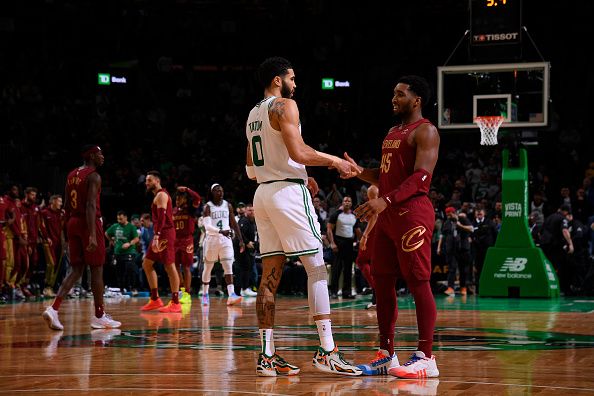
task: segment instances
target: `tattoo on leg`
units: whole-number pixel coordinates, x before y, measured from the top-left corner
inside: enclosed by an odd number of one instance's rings
[[[273,328],[275,315],[275,297],[276,291],[280,282],[280,276],[277,276],[276,272],[276,268],[272,268],[270,272],[263,281],[259,289],[256,301],[256,308],[259,325],[260,328]]]
[[[259,328],[274,328],[275,310],[275,299],[273,295],[264,295],[258,294],[256,304],[256,308],[259,326]]]
[[[271,273],[267,276],[266,281],[266,286],[268,290],[275,294],[280,280],[280,277],[277,278],[276,273],[275,275],[276,269],[277,268],[271,268]]]

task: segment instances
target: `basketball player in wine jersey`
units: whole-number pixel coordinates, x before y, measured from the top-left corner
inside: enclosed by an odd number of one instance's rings
[[[427,195],[438,156],[440,139],[438,131],[422,114],[422,108],[430,100],[430,88],[425,79],[417,76],[404,76],[398,80],[392,101],[394,114],[400,117],[401,124],[391,128],[383,141],[380,169],[360,169],[359,178],[367,182],[379,185],[380,198],[370,200],[354,211],[360,219],[366,221],[378,213],[373,254],[372,273],[376,288],[377,314],[380,337],[380,349],[371,364],[359,366],[366,375],[390,374],[402,378],[414,378],[437,377],[439,373],[432,351],[434,330],[437,313],[430,285],[431,265],[431,241],[434,224],[434,209]],[[404,365],[399,366],[394,350],[395,324],[398,314],[395,284],[398,277],[403,278],[414,297],[419,331],[418,349]],[[345,158],[354,162],[345,152]]]
[[[183,280],[184,286],[181,290],[183,294],[179,301],[183,304],[191,304],[191,267],[193,263],[194,255],[194,240],[193,235],[195,230],[196,222],[194,214],[201,201],[200,195],[189,188],[185,186],[178,186],[176,196],[176,205],[173,211],[173,220],[175,228],[176,237],[175,244],[175,258],[176,268],[181,279],[183,274]]]
[[[93,294],[95,313],[91,320],[91,327],[95,329],[116,328],[122,324],[112,319],[109,315],[104,312],[103,294],[104,290],[103,273],[103,266],[105,262],[105,245],[100,206],[101,178],[96,169],[104,164],[104,156],[99,146],[84,146],[82,154],[85,164],[76,168],[69,173],[66,180],[65,201],[65,209],[67,222],[66,233],[68,241],[72,271],[63,281],[51,306],[47,307],[42,316],[50,328],[56,330],[64,330],[58,318],[58,311],[62,301],[77,280],[81,277],[86,266],[90,266],[91,274],[91,287]]]
[[[172,200],[169,194],[161,185],[160,173],[156,171],[148,171],[145,183],[148,192],[155,194],[151,207],[154,230],[154,235],[151,245],[147,250],[143,263],[143,268],[150,286],[150,301],[142,307],[142,311],[158,310],[163,313],[181,313],[182,309],[179,299],[179,286],[180,282],[178,272],[175,265],[175,242],[176,236],[173,221],[173,209]],[[169,279],[172,298],[166,307],[158,295],[158,277],[153,265],[157,261],[163,263]]]

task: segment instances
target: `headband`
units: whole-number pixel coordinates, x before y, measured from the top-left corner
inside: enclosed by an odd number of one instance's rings
[[[100,147],[98,146],[93,146],[91,147],[82,153],[82,157],[85,159],[89,159],[91,154],[93,154],[102,151]]]

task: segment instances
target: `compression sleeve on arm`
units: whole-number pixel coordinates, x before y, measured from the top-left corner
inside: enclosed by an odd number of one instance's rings
[[[157,213],[157,219],[155,219],[154,226],[154,231],[155,235],[159,236],[161,231],[163,228],[165,224],[166,218],[166,209],[164,208],[158,208]]]
[[[426,194],[429,192],[432,175],[427,171],[423,169],[416,169],[414,173],[404,180],[400,186],[394,190],[382,196],[383,199],[387,202],[389,206],[398,206],[414,196]]]
[[[216,228],[218,227],[212,225],[212,220],[210,216],[208,216],[203,218],[203,223],[204,227],[207,232],[215,233],[219,233],[219,228]]]

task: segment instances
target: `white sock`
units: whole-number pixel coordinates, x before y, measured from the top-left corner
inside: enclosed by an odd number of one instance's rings
[[[331,319],[325,319],[323,320],[319,320],[315,321],[317,328],[320,340],[321,346],[325,351],[330,351],[334,350],[335,346],[332,333],[331,326]]]
[[[273,356],[275,352],[275,349],[273,335],[273,329],[259,329],[259,333],[262,346],[262,352],[268,356]]]
[[[202,285],[203,289],[203,293],[204,295],[208,295],[209,293],[209,284],[204,284]]]
[[[228,295],[231,296],[235,294],[234,289],[234,284],[231,284],[227,285],[227,287]]]

